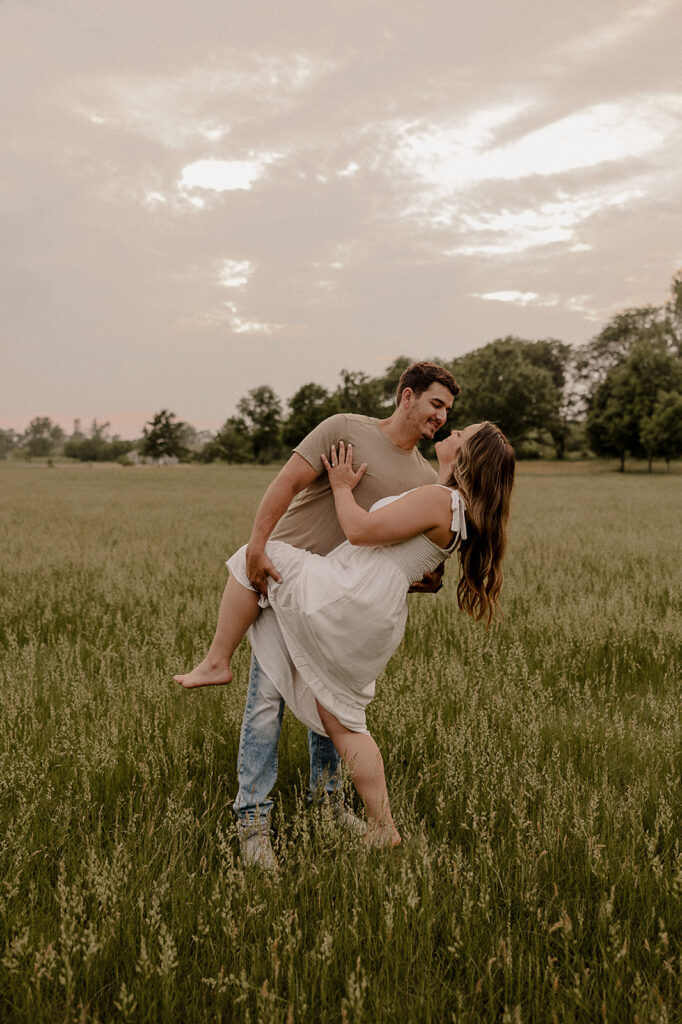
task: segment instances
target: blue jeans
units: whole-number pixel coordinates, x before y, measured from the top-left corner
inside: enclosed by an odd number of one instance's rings
[[[251,822],[258,820],[266,824],[272,807],[270,793],[277,779],[278,759],[278,747],[285,702],[254,656],[252,655],[248,690],[240,737],[238,764],[239,791],[233,806],[240,821]],[[330,739],[309,730],[308,735],[310,766],[309,799],[317,798],[322,792],[329,796],[340,794],[342,783],[339,767],[340,759]]]

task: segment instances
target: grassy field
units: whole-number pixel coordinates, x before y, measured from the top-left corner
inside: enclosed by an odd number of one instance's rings
[[[384,754],[394,812],[405,846],[394,853],[367,853],[323,812],[306,807],[307,746],[304,728],[286,715],[274,812],[279,875],[265,878],[240,866],[231,804],[236,792],[236,759],[248,664],[246,644],[237,653],[235,686],[187,694],[168,681],[205,653],[225,577],[223,559],[248,536],[251,516],[274,470],[218,466],[153,468],[0,466],[2,573],[0,596],[0,1020],[15,1022],[414,1022],[658,1022],[682,1020],[682,744],[680,640],[682,474],[618,474],[576,464],[522,466],[516,489],[501,624],[488,632],[456,611],[453,568],[440,595],[413,596],[405,642],[381,678],[367,719]]]

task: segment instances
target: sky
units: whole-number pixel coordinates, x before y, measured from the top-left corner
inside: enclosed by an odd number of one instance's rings
[[[310,380],[333,390],[343,368],[378,376],[398,356],[451,359],[506,334],[583,344],[622,308],[664,302],[682,258],[682,7],[678,0],[344,0],[134,0],[4,0],[0,5],[0,295],[2,300],[0,427],[21,430],[37,415],[49,415],[69,432],[74,419],[106,421],[124,437],[137,437],[154,412],[166,407],[198,429],[217,429],[251,388],[268,383],[283,401]]]

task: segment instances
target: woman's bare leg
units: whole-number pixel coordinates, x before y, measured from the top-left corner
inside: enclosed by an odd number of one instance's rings
[[[206,658],[189,673],[174,676],[174,680],[186,688],[192,688],[209,685],[219,685],[229,683],[232,679],[230,660],[236,648],[250,626],[256,619],[259,609],[257,592],[243,586],[231,575],[228,580],[221,600],[216,631]]]
[[[366,839],[369,845],[396,846],[401,843],[401,838],[393,822],[385,778],[383,760],[378,747],[371,735],[351,731],[341,724],[335,716],[316,701],[317,709],[324,727],[345,764],[349,767],[354,784],[365,806],[370,824]]]

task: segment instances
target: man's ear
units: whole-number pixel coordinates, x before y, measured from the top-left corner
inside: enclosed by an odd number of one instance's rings
[[[401,396],[400,406],[399,407],[403,406],[407,408],[411,405],[415,397],[413,389],[408,387],[405,387]]]

